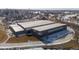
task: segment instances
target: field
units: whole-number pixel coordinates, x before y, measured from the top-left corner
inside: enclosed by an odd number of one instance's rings
[[[4,29],[4,25],[3,27],[0,23],[0,43],[4,42],[7,38],[8,37]]]
[[[9,43],[21,43],[31,41],[38,41],[38,39],[33,36],[22,36],[20,37],[12,37],[6,42]]]
[[[8,37],[4,31],[0,30],[0,43],[4,42],[7,38]]]

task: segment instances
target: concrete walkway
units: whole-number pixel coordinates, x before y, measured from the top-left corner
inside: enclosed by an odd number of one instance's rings
[[[3,42],[0,44],[6,44],[6,42],[10,39],[10,35],[7,33],[8,38]]]

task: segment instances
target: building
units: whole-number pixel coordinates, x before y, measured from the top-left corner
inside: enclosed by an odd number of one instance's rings
[[[44,20],[38,20],[36,21],[31,21],[22,23],[18,23],[18,25],[22,27],[26,32],[29,36],[30,33],[31,36],[32,32],[31,33],[32,29],[32,28],[40,26],[48,25],[49,24],[53,24],[53,22],[52,21]]]
[[[17,36],[25,34],[24,29],[19,26],[20,25],[15,24],[14,25],[10,25],[9,27],[13,34]]]
[[[15,24],[10,25],[9,27],[11,30],[16,36],[24,34],[28,35],[32,35],[32,28],[40,26],[49,25],[47,24],[52,24],[53,22],[52,21],[44,20],[38,20],[36,21],[32,21],[26,22]]]
[[[77,17],[77,14],[74,14],[70,15],[66,15],[61,18],[61,21],[72,23],[76,21]]]
[[[36,37],[42,41],[43,42],[47,44],[48,43],[52,43],[54,39],[55,40],[56,40],[67,35],[69,32],[67,29],[67,25],[65,24],[57,23],[53,23],[50,21],[45,20],[42,20],[38,21],[34,21],[22,23],[20,23],[12,25],[9,26],[11,30],[13,33],[14,34],[17,36],[24,35],[32,35]]]
[[[29,37],[28,41],[25,41],[25,44],[23,41],[21,45],[21,43],[16,44],[18,43],[10,44],[5,44],[7,45],[4,45],[8,47],[4,47],[4,46],[0,48],[6,49],[10,49],[15,48],[19,49],[22,48],[20,49],[29,48],[44,47],[58,45],[62,44],[62,46],[63,48],[63,44],[64,44],[72,40],[73,38],[73,33],[71,33],[72,31],[71,29],[70,31],[66,24],[56,23],[51,23],[42,25],[42,20],[41,22],[40,21],[35,23],[38,23],[40,22],[41,24],[39,26],[33,25],[34,23],[32,24],[30,23],[29,25],[31,26],[26,25],[29,27],[25,27],[25,28],[19,25],[20,24],[24,24],[22,23],[21,23],[9,25],[10,30],[14,33],[13,34],[17,36],[25,35],[28,37]],[[38,40],[34,41],[33,42],[34,38],[31,38],[33,40],[31,40],[30,41],[30,37],[26,35],[27,33],[26,29],[27,29],[30,28],[31,32],[29,33],[32,33],[32,37],[34,37]],[[16,38],[20,39],[19,42],[21,39],[20,40],[21,37],[15,37],[14,40]],[[48,21],[44,20],[43,23]],[[22,36],[24,40],[25,39],[27,39],[23,37],[25,36]],[[27,23],[29,22],[25,22],[23,23]],[[34,22],[36,21],[31,21]],[[50,22],[49,20],[48,22]]]
[[[38,27],[32,28],[34,33],[32,34],[35,36],[45,43],[52,43],[54,39],[55,40],[56,40],[62,37],[67,35],[69,32],[67,29],[67,25],[58,23],[54,23],[56,24],[52,24]]]

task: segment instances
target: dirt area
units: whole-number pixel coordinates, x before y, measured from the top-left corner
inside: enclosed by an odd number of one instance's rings
[[[0,30],[0,43],[4,42],[7,38],[8,37],[4,31]]]
[[[3,25],[1,23],[0,26],[0,43],[4,42],[8,37],[6,33]]]
[[[22,36],[20,37],[13,37],[8,40],[7,43],[19,43],[31,41],[39,41],[36,37],[32,36]]]

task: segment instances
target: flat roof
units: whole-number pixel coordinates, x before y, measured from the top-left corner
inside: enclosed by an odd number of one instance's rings
[[[10,25],[10,26],[15,32],[24,31],[23,27],[22,29],[18,24],[12,24],[14,25]]]
[[[52,24],[54,22],[47,20],[39,20],[35,21],[31,21],[22,23],[17,23],[24,28],[29,28],[39,26],[48,24]]]
[[[43,26],[32,28],[34,30],[39,31],[43,31],[54,28],[66,25],[67,24],[56,23],[55,24],[51,24],[49,25]]]

